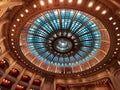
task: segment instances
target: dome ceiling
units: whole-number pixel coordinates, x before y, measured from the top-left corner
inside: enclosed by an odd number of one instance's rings
[[[45,70],[49,71],[49,67],[58,68],[53,72],[58,73],[62,73],[61,68],[66,68],[66,67],[70,68],[74,67],[78,67],[79,69],[74,72],[79,72],[87,69],[90,68],[101,61],[105,56],[107,53],[109,49],[109,43],[110,45],[109,37],[107,31],[100,21],[98,20],[94,17],[88,14],[81,11],[78,11],[70,9],[54,9],[56,10],[51,10],[41,13],[37,17],[33,19],[28,21],[22,31],[20,37],[20,41],[21,49],[24,55],[28,52],[30,54],[25,56],[29,61],[34,60],[38,60],[40,61],[36,65],[41,68],[42,66],[44,70],[44,68],[41,63],[45,63],[47,68]],[[107,39],[103,37],[102,37],[103,32],[106,37],[108,37]],[[100,47],[105,46],[106,50]],[[33,24],[28,24],[31,23]],[[75,71],[70,71],[73,72]]]
[[[120,35],[118,30],[119,28],[119,24],[118,26],[119,21],[109,8],[98,1],[91,2],[87,1],[82,1],[82,2],[74,0],[71,2],[61,2],[61,0],[56,0],[50,4],[49,0],[41,1],[36,0],[27,4],[30,4],[28,5],[24,4],[24,7],[21,7],[21,10],[16,10],[14,17],[11,18],[13,19],[11,23],[10,22],[9,32],[8,30],[9,35],[8,39],[9,43],[10,50],[11,50],[13,55],[20,61],[29,68],[40,73],[48,73],[51,75],[69,75],[78,73],[82,73],[95,70],[99,70],[107,64],[108,64],[112,61],[119,51],[118,52],[120,43],[118,41]]]

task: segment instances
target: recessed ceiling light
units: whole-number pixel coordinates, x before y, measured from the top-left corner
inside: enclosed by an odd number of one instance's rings
[[[43,0],[40,0],[40,5],[42,6],[46,5],[45,4]]]
[[[11,39],[11,41],[14,41],[14,39]]]
[[[11,35],[12,36],[14,36],[13,32]]]
[[[14,52],[16,53],[18,51],[15,50]]]
[[[120,34],[117,34],[117,36],[120,36]]]
[[[27,9],[25,9],[25,12],[28,13],[30,11]]]
[[[16,27],[15,23],[13,26],[14,27]]]
[[[24,15],[22,14],[19,15],[22,17],[24,17]]]
[[[101,7],[99,6],[97,6],[95,10],[97,11],[100,10]]]
[[[63,2],[65,0],[60,0],[58,1]]]
[[[53,2],[52,0],[48,0],[48,1],[51,5]]]
[[[113,18],[114,17],[109,17],[110,22]]]
[[[67,2],[72,3],[73,0],[70,0]]]
[[[113,22],[113,25],[116,25],[116,22]]]
[[[19,18],[16,19],[19,23],[20,19]]]
[[[119,60],[117,61],[120,66],[120,61]]]
[[[19,55],[18,58],[21,58]]]
[[[93,6],[93,2],[89,2],[88,7],[92,7]]]
[[[14,29],[11,30],[14,32]]]
[[[14,45],[14,43],[10,43],[13,45]]]
[[[116,27],[115,30],[118,30],[120,28]]]
[[[117,47],[116,50],[119,50]]]
[[[82,2],[82,0],[78,0],[77,3],[77,4],[81,4]]]
[[[117,43],[117,45],[120,45],[120,43]]]
[[[37,8],[37,5],[35,4],[34,3],[33,8]]]
[[[106,9],[105,11],[104,9],[102,12],[103,15],[107,13]]]

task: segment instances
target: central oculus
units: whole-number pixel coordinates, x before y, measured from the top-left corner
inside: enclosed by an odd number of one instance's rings
[[[56,40],[54,44],[54,48],[57,52],[64,53],[69,52],[72,48],[73,47],[72,43],[69,39],[65,38],[60,38]]]

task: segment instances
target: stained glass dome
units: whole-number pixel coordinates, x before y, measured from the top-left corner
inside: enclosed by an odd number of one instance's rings
[[[91,15],[88,14],[84,12],[70,9],[53,9],[55,10],[51,10],[41,13],[34,18],[30,20],[29,21],[25,26],[21,33],[20,38],[21,42],[19,43],[24,45],[24,48],[22,46],[21,49],[24,54],[27,52],[24,50],[26,47],[29,51],[29,55],[25,57],[32,62],[36,60],[36,61],[35,65],[47,71],[50,67],[57,68],[56,71],[52,71],[55,72],[61,72],[61,68],[71,67],[69,68],[79,67],[78,73],[80,71],[81,71],[85,70],[94,66],[98,63],[104,58],[107,53],[109,49],[109,45],[106,43],[105,45],[106,49],[103,49],[102,46],[106,37],[105,39],[104,35],[108,37],[109,37],[107,31],[100,21]],[[44,63],[45,67],[44,69],[42,65]],[[27,27],[28,29],[25,28]]]

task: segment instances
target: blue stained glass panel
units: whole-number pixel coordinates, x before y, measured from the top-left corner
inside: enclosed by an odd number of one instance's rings
[[[99,30],[99,26],[90,18],[94,18],[93,17],[83,12],[74,10],[60,9],[54,9],[56,10],[51,10],[47,12],[44,13],[37,18],[29,28],[27,37],[28,47],[37,58],[41,61],[43,60],[46,64],[49,64],[53,66],[66,67],[72,66],[76,66],[79,64],[83,64],[87,61],[91,60],[98,52],[98,50],[97,49],[101,47],[101,34]],[[46,39],[48,36],[56,31],[56,32],[63,31],[61,30],[66,30],[68,33],[67,32],[66,36],[69,32],[74,34],[78,36],[78,40],[80,41],[80,47],[77,53],[69,56],[64,56],[64,57],[57,55],[54,54],[49,51],[46,46],[46,43],[48,43]],[[65,36],[64,33],[61,33],[61,34],[57,35],[59,36],[62,34]],[[54,39],[54,37],[48,39],[52,40]],[[71,35],[72,38],[72,34]]]
[[[56,56],[55,56],[53,60],[53,61],[57,62],[59,58]]]
[[[86,52],[79,50],[78,53],[80,56],[84,58],[85,57],[88,55]]]

